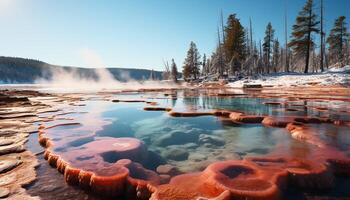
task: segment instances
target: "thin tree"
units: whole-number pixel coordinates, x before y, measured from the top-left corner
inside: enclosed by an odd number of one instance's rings
[[[266,72],[269,73],[270,71],[270,67],[271,65],[270,60],[272,49],[272,47],[274,39],[274,29],[273,29],[271,24],[270,21],[266,27],[264,40],[263,47],[265,62],[266,68]]]
[[[321,0],[321,7],[320,24],[320,68],[323,73],[324,69],[324,42],[323,44],[324,40],[324,34],[325,36],[323,29],[323,0]]]
[[[218,34],[218,49],[217,47],[218,54],[217,52],[218,60],[218,65],[219,63],[218,68],[219,68],[218,70],[220,79],[223,75],[224,71],[224,60],[222,47],[220,35],[219,26],[217,30]]]
[[[280,56],[280,45],[278,39],[276,39],[275,41],[274,39],[273,46],[273,56],[272,63],[275,74],[277,72],[277,68],[279,64]]]
[[[308,73],[310,53],[310,51],[314,45],[313,39],[312,37],[312,33],[319,33],[319,31],[318,27],[319,21],[317,21],[317,16],[314,12],[313,5],[313,0],[307,0],[306,4],[300,12],[296,19],[296,23],[297,24],[293,25],[292,39],[289,44],[290,47],[292,47],[294,53],[298,56],[305,57],[305,64],[304,73]]]
[[[162,74],[163,80],[169,80],[170,78],[170,69],[168,61],[166,63],[163,59],[164,68],[165,68]]]
[[[251,50],[252,52],[250,52],[252,55],[253,50],[254,52],[253,47],[253,35],[252,37],[253,33],[252,26],[252,21],[250,17],[249,19],[250,27],[249,31],[250,35],[250,46],[252,47]]]
[[[172,59],[171,72],[172,79],[176,84],[178,80],[177,79],[178,75],[177,66],[174,60],[175,59]]]
[[[207,62],[206,58],[206,54],[204,53],[203,57],[202,66],[202,75],[205,75],[206,69],[205,70],[206,66],[206,60]]]
[[[285,40],[285,71],[288,72],[289,72],[289,58],[288,54],[289,50],[288,45],[288,37],[287,20],[287,0],[285,0],[285,15],[284,24]]]
[[[221,9],[221,17],[220,22],[221,20],[222,35],[223,43],[225,40],[225,35],[224,26],[223,13]]]
[[[345,51],[344,52],[346,42],[347,42],[349,35],[347,31],[346,23],[345,21],[346,17],[344,16],[339,16],[335,21],[334,26],[331,30],[329,37],[327,38],[327,42],[329,45],[329,50],[331,58],[333,62],[333,64],[337,62],[343,62]]]

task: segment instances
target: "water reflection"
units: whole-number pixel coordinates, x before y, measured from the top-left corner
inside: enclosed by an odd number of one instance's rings
[[[74,116],[74,122],[82,124],[78,126],[60,126],[47,130],[49,136],[55,143],[54,151],[72,161],[98,165],[100,168],[109,167],[111,162],[105,163],[106,159],[86,155],[82,157],[76,158],[83,150],[88,152],[89,144],[101,140],[108,140],[108,138],[137,138],[143,142],[152,158],[152,162],[134,161],[143,164],[145,168],[155,170],[159,164],[169,164],[176,167],[180,171],[184,173],[202,170],[211,163],[222,160],[235,159],[242,159],[242,157],[272,154],[278,149],[290,156],[304,158],[310,156],[313,148],[310,144],[293,139],[286,129],[266,127],[260,124],[244,125],[236,125],[228,124],[216,117],[210,116],[179,118],[170,117],[166,112],[146,111],[142,110],[147,104],[142,102],[132,103],[114,103],[110,101],[93,99],[85,102],[86,106],[77,109],[81,114]],[[205,94],[200,94],[199,91],[186,90],[182,92],[173,91],[165,96],[157,93],[150,94],[146,93],[122,95],[118,94],[113,98],[120,99],[148,99],[156,102],[158,107],[170,107],[174,110],[187,111],[204,111],[218,109],[243,112],[248,114],[278,116],[300,116],[331,117],[335,119],[347,118],[347,115],[337,112],[342,108],[343,104],[338,103],[333,107],[328,106],[326,111],[314,108],[325,106],[325,102],[317,102],[304,100],[300,101],[291,101],[281,98],[257,98],[239,97],[235,98],[227,97],[210,96]],[[319,131],[320,137],[332,146],[341,150],[347,151],[350,144],[347,129],[330,125],[312,126]],[[133,159],[130,157],[119,157],[114,155],[113,163],[121,158]],[[96,154],[93,150],[90,154]],[[113,155],[108,153],[103,155]],[[269,104],[265,102],[274,102]]]

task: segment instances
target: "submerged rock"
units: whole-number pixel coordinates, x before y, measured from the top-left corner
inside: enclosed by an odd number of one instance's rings
[[[161,165],[157,167],[156,171],[160,174],[174,176],[181,174],[181,173],[177,167],[167,164],[163,165]]]
[[[189,159],[194,161],[197,162],[202,161],[207,159],[207,156],[204,155],[199,153],[194,153],[190,155]]]
[[[163,156],[168,159],[172,160],[179,161],[187,160],[189,155],[189,154],[186,150],[182,149],[173,149],[169,150],[163,153]]]
[[[221,146],[225,144],[225,140],[217,136],[209,135],[205,134],[201,134],[199,137],[199,143],[202,144],[206,144],[208,146],[213,145],[217,146]]]
[[[199,145],[195,143],[189,143],[182,145],[187,149],[196,149]]]
[[[169,133],[162,136],[155,141],[155,144],[161,146],[177,145],[182,144],[190,143],[195,142],[198,140],[199,133],[191,131],[187,132],[177,131],[173,131]]]

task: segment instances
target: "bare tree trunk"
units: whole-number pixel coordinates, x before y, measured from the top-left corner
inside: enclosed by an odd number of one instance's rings
[[[309,16],[308,28],[307,43],[307,50],[306,54],[305,67],[304,73],[308,73],[309,61],[310,53],[311,37],[311,31],[310,29],[312,20],[311,16],[312,18],[312,10],[310,7]]]
[[[221,26],[222,30],[223,44],[225,41],[225,33],[224,26],[223,17],[223,13],[221,9]]]
[[[221,45],[220,33],[219,28],[218,26],[218,43],[219,53],[218,51],[219,55],[219,71],[218,69],[219,73],[219,74],[220,79],[223,75],[223,71],[222,60],[223,62],[222,58]]]
[[[250,45],[251,47],[250,52],[251,50],[250,54],[252,55],[253,49],[253,45],[252,32],[253,32],[252,29],[252,23],[251,18],[249,19],[250,23]]]
[[[320,29],[321,28],[320,33],[321,39],[320,37],[321,41],[320,54],[320,68],[323,73],[324,69],[324,43],[323,45],[324,39],[323,24],[323,0],[321,0],[321,19],[320,21],[321,25]]]
[[[285,54],[285,71],[288,72],[289,72],[289,65],[288,50],[288,39],[287,24],[287,1],[285,1],[285,20],[284,24],[285,34],[285,51],[286,49]]]

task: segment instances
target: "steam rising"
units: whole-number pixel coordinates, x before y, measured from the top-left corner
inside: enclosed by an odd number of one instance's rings
[[[51,69],[52,77],[50,80],[44,79],[37,79],[35,82],[38,84],[43,85],[51,90],[72,92],[73,91],[90,91],[132,89],[160,88],[172,88],[177,86],[173,84],[160,81],[152,81],[150,80],[141,82],[131,79],[127,71],[121,74],[123,80],[128,80],[125,82],[121,82],[115,79],[113,75],[106,69],[99,55],[91,49],[85,48],[80,51],[80,56],[85,62],[87,67],[94,67],[93,72],[93,76],[87,77],[80,74],[77,69],[68,70],[63,68],[59,68]]]

